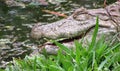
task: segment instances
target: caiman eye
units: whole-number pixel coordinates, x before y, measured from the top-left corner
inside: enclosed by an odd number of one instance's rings
[[[82,14],[80,15],[79,15],[75,18],[73,19],[80,21],[85,21],[91,18],[90,17],[88,14]]]
[[[89,17],[88,12],[86,8],[82,7],[78,9],[73,13],[73,18],[76,20],[80,21],[84,21],[90,18],[90,15]]]

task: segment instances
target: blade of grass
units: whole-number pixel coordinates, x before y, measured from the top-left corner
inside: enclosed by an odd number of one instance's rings
[[[92,66],[92,70],[93,70],[97,71],[96,70],[98,66],[97,65],[96,55],[96,52],[94,51],[93,50],[93,55]]]
[[[50,71],[66,71],[64,69],[59,66],[51,65],[50,65],[49,69],[50,67]]]
[[[98,71],[102,70],[102,69],[107,62],[110,58],[112,55],[108,56],[107,56],[105,60],[99,65],[98,70]]]
[[[57,46],[63,50],[69,55],[71,54],[71,50],[62,44],[57,42],[57,41],[52,40],[52,42],[56,44]]]
[[[35,55],[34,64],[34,71],[36,71],[36,67],[37,63],[36,64],[37,57]]]
[[[83,45],[79,44],[79,42],[75,40],[75,44],[74,42],[76,49],[76,61],[79,65],[80,60],[80,56],[81,52],[80,53],[80,48],[82,48],[82,46]]]
[[[120,47],[120,43],[118,43],[118,44],[109,49],[108,50],[105,54],[107,54],[113,50],[114,49],[118,47]]]
[[[97,16],[95,29],[93,34],[92,41],[88,50],[89,51],[91,51],[93,48],[95,44],[97,35],[98,30],[99,26],[99,20],[98,16]]]

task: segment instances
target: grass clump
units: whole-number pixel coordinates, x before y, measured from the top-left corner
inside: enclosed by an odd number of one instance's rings
[[[96,38],[98,30],[98,19],[97,17],[96,24],[96,25],[92,40],[91,45],[90,43],[89,48],[84,47],[83,48],[81,43],[75,40],[75,44],[76,50],[74,51],[70,49],[69,49],[65,46],[55,41],[53,41],[60,49],[57,55],[39,55],[32,57],[26,56],[24,60],[16,59],[14,59],[14,65],[11,65],[6,68],[5,71],[120,71],[120,43],[117,43],[117,44],[110,47],[105,43],[104,44],[104,40],[102,39],[97,42],[96,43]],[[64,50],[65,54],[62,53]]]

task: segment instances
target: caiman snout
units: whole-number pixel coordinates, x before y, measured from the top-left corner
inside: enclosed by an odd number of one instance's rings
[[[32,28],[30,36],[35,39],[43,38],[42,37],[43,35],[42,28],[39,28],[37,27],[42,25],[38,24],[36,25]]]

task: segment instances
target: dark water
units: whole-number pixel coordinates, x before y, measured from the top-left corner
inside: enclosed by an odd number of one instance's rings
[[[15,45],[12,44],[17,44],[16,47],[17,45],[22,44],[23,46],[23,43],[25,47],[32,47],[32,44],[39,44],[39,41],[37,41],[33,39],[31,39],[30,34],[31,29],[32,25],[33,25],[39,22],[48,22],[48,23],[56,21],[61,19],[64,18],[56,15],[49,14],[42,11],[43,10],[49,10],[57,12],[60,12],[65,14],[69,16],[70,15],[74,12],[74,10],[79,8],[83,6],[90,9],[91,8],[96,8],[103,7],[103,1],[105,0],[65,0],[62,2],[58,2],[54,3],[52,2],[48,4],[50,5],[34,5],[26,6],[25,8],[19,7],[10,7],[6,6],[3,2],[0,2],[0,49],[3,48],[7,48],[7,47],[11,48],[11,49],[15,47]],[[106,3],[114,3],[111,1],[115,1],[113,0],[110,1]]]

